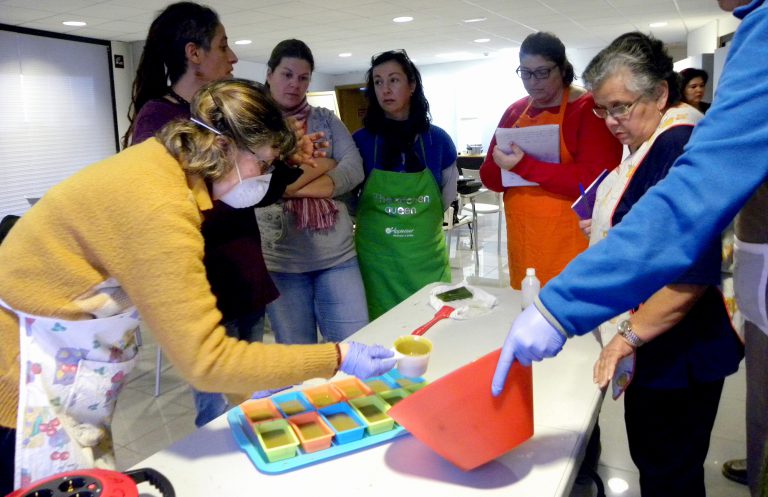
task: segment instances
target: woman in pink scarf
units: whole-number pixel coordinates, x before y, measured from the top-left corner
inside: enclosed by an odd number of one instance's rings
[[[316,160],[317,168],[306,168],[301,178],[287,189],[283,200],[272,206],[257,210],[258,223],[262,234],[262,249],[268,270],[281,295],[267,307],[268,319],[279,343],[316,343],[318,339],[317,328],[327,341],[341,341],[368,323],[367,305],[353,240],[353,223],[345,201],[364,178],[362,159],[348,130],[331,110],[308,105],[306,95],[314,68],[314,59],[308,46],[300,40],[283,40],[273,49],[268,65],[266,84],[285,117],[297,120],[308,133],[321,132],[329,143],[325,158]]]

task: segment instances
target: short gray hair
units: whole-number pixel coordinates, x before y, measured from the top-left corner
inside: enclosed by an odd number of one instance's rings
[[[668,54],[661,41],[639,32],[630,32],[622,35],[615,39],[611,44],[596,55],[589,63],[582,76],[588,89],[592,91],[598,88],[610,77],[616,74],[620,69],[626,68],[632,76],[626,83],[627,89],[632,92],[651,97],[655,96],[661,82],[666,81],[669,87],[668,107],[680,101],[679,77],[674,70],[672,58]]]

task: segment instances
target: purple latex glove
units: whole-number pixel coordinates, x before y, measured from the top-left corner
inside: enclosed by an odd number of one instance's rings
[[[292,385],[287,386],[274,389],[269,389],[255,392],[251,395],[250,399],[259,399],[269,397],[274,394],[292,387]]]
[[[492,382],[492,396],[498,396],[502,391],[510,368],[514,360],[525,366],[529,366],[533,360],[539,361],[545,358],[554,357],[562,348],[565,342],[565,336],[561,333],[547,321],[535,305],[529,305],[514,321],[504,343]]]
[[[348,351],[339,369],[348,374],[353,375],[361,379],[382,375],[392,369],[397,361],[394,358],[394,352],[380,345],[376,345],[370,346],[355,342],[350,342]]]

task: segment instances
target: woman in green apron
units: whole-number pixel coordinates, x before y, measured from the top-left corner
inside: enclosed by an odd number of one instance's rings
[[[458,172],[456,165],[457,154],[453,142],[445,131],[430,123],[429,105],[424,94],[420,73],[403,50],[394,50],[375,55],[366,76],[368,107],[364,120],[364,127],[353,136],[363,158],[366,179],[359,199],[355,240],[367,298],[370,318],[374,319],[393,307],[428,283],[440,281],[449,282],[451,277],[447,250],[442,229],[443,212],[456,197]]]

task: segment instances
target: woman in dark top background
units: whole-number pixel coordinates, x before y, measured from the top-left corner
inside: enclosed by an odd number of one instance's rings
[[[688,68],[680,71],[681,79],[681,86],[682,100],[695,108],[701,112],[705,113],[712,104],[701,101],[705,93],[708,80],[708,73],[702,69],[694,68]]]
[[[168,6],[151,24],[133,86],[132,106],[129,115],[131,125],[123,141],[123,145],[139,143],[154,136],[164,125],[176,119],[190,117],[189,100],[206,83],[232,77],[233,65],[239,60],[227,43],[226,31],[213,9],[191,2],[180,2]],[[251,342],[262,340],[266,304],[278,297],[278,292],[267,272],[261,250],[260,234],[253,209],[237,209],[215,200],[212,209],[203,213],[202,233],[205,240],[205,263],[207,275],[225,326],[230,336]],[[201,392],[192,388],[197,412],[195,424],[200,427],[229,409],[228,400],[220,393]],[[280,165],[273,173],[270,198],[279,198],[285,186],[298,178],[300,171]]]

